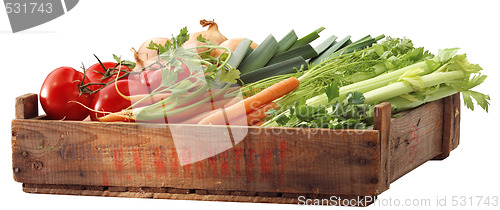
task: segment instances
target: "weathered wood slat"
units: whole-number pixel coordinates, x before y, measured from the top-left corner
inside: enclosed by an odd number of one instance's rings
[[[199,194],[190,192],[183,189],[177,189],[172,192],[165,192],[160,189],[144,191],[137,191],[128,189],[124,191],[113,191],[108,189],[104,190],[96,190],[87,186],[70,186],[34,184],[23,184],[23,192],[34,193],[70,195],[99,196],[114,197],[152,198],[159,199],[191,200],[210,201],[250,202],[251,203],[269,203],[292,204],[312,205],[316,201],[321,202],[322,205],[335,205],[364,206],[370,206],[375,200],[377,196],[355,196],[314,194],[295,194],[292,196],[279,193],[261,192],[227,191],[226,193],[212,194]]]
[[[378,182],[379,148],[370,145],[378,145],[378,131],[365,131],[356,133],[352,130],[307,129],[289,128],[232,127],[233,133],[247,130],[248,134],[240,143],[217,155],[191,164],[180,166],[178,159],[176,146],[172,138],[171,130],[182,130],[187,137],[189,133],[199,133],[218,135],[228,129],[224,126],[151,125],[124,123],[71,122],[43,120],[13,120],[12,125],[13,137],[13,166],[18,169],[14,174],[16,181],[26,183],[118,186],[131,187],[169,187],[191,189],[226,190],[304,193],[314,191],[331,194],[346,194],[375,195]],[[183,140],[187,141],[193,137]]]
[[[393,182],[402,176],[429,160],[442,153],[443,123],[443,100],[438,100],[423,105],[416,109],[403,113],[399,113],[400,117],[391,119],[390,134],[389,138],[391,151],[390,150],[391,158],[390,170],[391,172],[391,182]]]
[[[433,160],[442,160],[448,157],[451,151],[457,147],[459,143],[460,133],[460,94],[456,94],[454,95],[443,99],[443,103],[444,107],[443,112],[443,131],[442,150],[441,154],[433,158]]]
[[[379,175],[380,179],[378,192],[382,192],[388,189],[391,182],[390,178],[391,170],[390,163],[391,165],[390,141],[389,141],[391,121],[392,107],[390,103],[382,103],[374,107],[374,113],[375,117],[374,122],[374,130],[379,130],[380,148],[380,166]]]
[[[308,198],[327,198],[332,195],[344,198],[354,198],[358,196],[375,196],[388,189],[391,183],[430,159],[444,159],[459,145],[460,117],[460,94],[429,103],[391,118],[391,105],[385,102],[375,107],[374,129],[368,130],[340,130],[318,129],[209,126],[53,121],[37,116],[37,94],[26,94],[16,99],[16,118],[12,122],[12,143],[14,180],[25,183],[24,192],[38,193],[130,197],[250,202],[297,203],[299,195]],[[193,152],[214,150],[213,155],[199,158]],[[231,139],[225,136],[230,130],[233,135]],[[181,164],[190,160],[191,164]],[[194,147],[198,150],[185,150]]]
[[[33,118],[38,116],[38,98],[37,94],[30,93],[22,95],[16,98],[15,109],[15,118],[18,119],[28,119]]]

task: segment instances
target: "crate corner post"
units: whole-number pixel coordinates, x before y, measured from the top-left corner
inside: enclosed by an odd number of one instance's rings
[[[388,189],[391,183],[390,176],[391,151],[390,146],[389,138],[390,132],[390,128],[392,112],[392,108],[391,103],[385,102],[379,104],[374,107],[374,130],[378,130],[379,134],[380,158],[379,184],[378,186],[377,193],[379,194]]]

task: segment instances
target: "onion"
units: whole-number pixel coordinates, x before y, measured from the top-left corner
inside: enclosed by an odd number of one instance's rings
[[[218,46],[220,46],[228,48],[232,53],[235,50],[242,40],[244,38],[232,38],[223,42]],[[226,52],[225,50],[221,49],[216,49],[211,52],[211,56],[213,57],[217,57],[221,55]],[[253,49],[257,48],[258,44],[257,44],[254,42],[252,42],[250,46]]]
[[[213,21],[208,21],[204,19],[199,22],[204,27],[209,26],[209,28],[205,31],[198,32],[191,34],[188,41],[184,43],[183,47],[186,48],[191,48],[203,45],[205,45],[204,43],[200,43],[196,38],[200,35],[216,45],[220,45],[223,42],[227,40],[227,38],[219,32],[218,27],[218,25],[212,20]],[[196,52],[200,53],[207,50],[206,48],[198,48]]]
[[[153,63],[156,59],[157,55],[157,51],[146,48],[150,45],[151,42],[161,45],[165,45],[166,42],[170,40],[170,39],[162,37],[157,37],[146,40],[141,46],[137,52],[133,47],[132,49],[134,53],[134,58],[136,62],[136,66],[133,71],[140,71],[145,67]]]

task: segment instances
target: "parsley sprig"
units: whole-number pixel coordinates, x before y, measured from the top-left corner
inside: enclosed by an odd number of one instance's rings
[[[276,122],[279,126],[288,127],[322,128],[339,129],[365,129],[373,124],[373,105],[364,104],[365,99],[362,93],[358,92],[350,92],[342,102],[337,101],[325,106],[308,106],[305,99],[298,100],[289,109],[289,115],[279,115],[279,112],[273,109],[268,112],[270,118],[277,116]],[[336,98],[338,95],[338,87],[335,83],[325,88],[325,91],[329,97]]]

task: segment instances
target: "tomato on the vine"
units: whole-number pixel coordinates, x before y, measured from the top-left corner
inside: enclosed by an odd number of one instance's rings
[[[90,80],[81,72],[80,72],[71,67],[61,67],[52,71],[46,78],[40,90],[40,103],[48,118],[55,120],[84,120],[89,114],[89,110],[85,107],[90,107],[92,100],[91,94],[85,92],[82,86]]]
[[[140,94],[149,94],[149,90],[146,86],[136,81],[130,80],[120,80],[110,84],[102,89],[95,95],[91,106],[93,111],[90,114],[90,116],[93,121],[96,121],[107,114],[102,112],[117,112],[127,108],[131,106],[133,102],[123,97],[124,96],[128,96]]]
[[[102,83],[100,84],[94,84],[87,87],[94,91],[104,86],[103,84],[108,84],[114,81],[117,77],[120,78],[129,72],[131,72],[130,68],[124,65],[119,65],[114,62],[98,62],[88,68],[85,72],[86,76],[89,78],[91,83]]]

